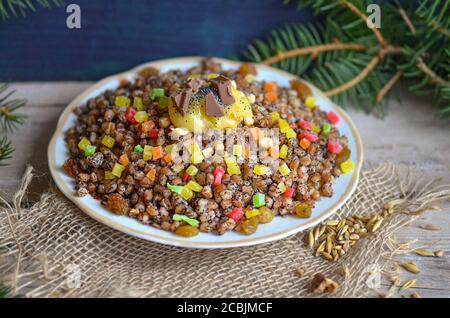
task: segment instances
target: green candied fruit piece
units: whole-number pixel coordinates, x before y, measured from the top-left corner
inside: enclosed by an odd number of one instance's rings
[[[182,186],[172,185],[168,183],[166,184],[167,188],[173,192],[180,194],[181,194],[182,191],[184,187]]]
[[[257,208],[264,206],[265,206],[265,195],[262,193],[255,193],[252,198],[252,202],[254,207]]]
[[[96,151],[96,147],[92,145],[89,145],[85,147],[84,151],[84,155],[88,157],[94,155]]]
[[[162,110],[167,109],[169,102],[169,98],[166,96],[161,96],[158,101],[158,106],[157,106],[159,110]]]
[[[165,96],[164,89],[160,88],[153,88],[150,93],[150,96],[151,100],[155,100],[157,98]]]
[[[198,226],[199,222],[198,220],[190,218],[184,215],[178,214],[174,214],[172,218],[175,221],[183,221],[190,225],[195,227]]]
[[[331,129],[331,125],[327,123],[325,123],[322,127],[322,133],[325,137],[326,136],[330,133]]]
[[[142,153],[144,152],[144,148],[140,145],[136,145],[134,148],[134,152],[138,153]]]
[[[145,111],[139,111],[134,115],[134,119],[139,123],[141,123],[147,120],[148,118],[148,113]]]

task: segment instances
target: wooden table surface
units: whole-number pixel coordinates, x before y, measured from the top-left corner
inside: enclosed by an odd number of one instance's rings
[[[426,178],[440,177],[445,183],[450,184],[450,122],[437,119],[434,114],[429,100],[416,97],[405,93],[400,103],[392,99],[389,116],[382,120],[353,110],[349,111],[362,136],[366,162],[379,163],[390,161],[412,167],[422,172]],[[27,165],[33,165],[37,174],[28,193],[31,201],[37,200],[40,194],[47,189],[50,178],[47,166],[47,146],[59,116],[67,104],[92,83],[86,82],[71,82],[43,83],[15,83],[11,86],[17,90],[16,96],[27,98],[29,102],[25,110],[28,117],[24,126],[11,136],[16,150],[9,166],[0,168],[0,191],[10,200]],[[444,202],[441,211],[426,212],[413,224],[400,230],[397,235],[398,242],[418,239],[418,245],[427,246],[433,250],[442,249],[445,253],[445,258],[429,258],[407,255],[403,258],[416,262],[421,270],[420,274],[415,276],[417,283],[411,292],[416,291],[423,297],[450,297],[450,202]],[[427,223],[438,225],[443,229],[440,231],[428,231],[419,229],[417,225]],[[405,274],[402,279],[409,279],[412,275]]]

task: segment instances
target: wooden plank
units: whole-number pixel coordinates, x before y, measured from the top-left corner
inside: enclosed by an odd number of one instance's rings
[[[440,177],[445,183],[450,184],[450,127],[447,122],[436,119],[427,101],[410,95],[404,95],[402,104],[392,101],[390,113],[385,119],[378,119],[350,109],[349,113],[358,127],[363,139],[366,162],[379,163],[390,161],[412,167],[424,173],[424,178]],[[78,94],[88,87],[91,83],[63,82],[61,83],[16,83],[12,85],[17,91],[17,97],[26,97],[29,101],[26,111],[28,118],[24,126],[11,136],[16,149],[16,153],[8,168],[0,168],[0,190],[10,197],[14,191],[27,164],[34,166],[37,174],[30,189],[30,200],[37,200],[39,196],[47,187],[50,178],[48,173],[46,152],[48,143],[60,114],[65,106]],[[429,249],[435,250],[442,249],[446,254],[444,258],[425,258],[410,253],[398,259],[414,260],[421,269],[420,275],[416,275],[418,279],[417,286],[406,294],[417,291],[424,297],[448,297],[450,293],[450,216],[450,202],[443,203],[441,212],[427,212],[413,224],[400,230],[397,235],[397,241],[404,242],[417,239],[416,247],[425,246]],[[416,228],[419,223],[431,223],[441,226],[441,231],[427,231]],[[404,279],[414,276],[405,273]]]

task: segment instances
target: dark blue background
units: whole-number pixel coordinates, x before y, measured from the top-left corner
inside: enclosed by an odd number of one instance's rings
[[[66,28],[66,6],[50,10],[39,8],[36,13],[29,12],[26,18],[14,18],[0,23],[0,81],[73,80],[96,80],[110,74],[125,70],[143,62],[162,58],[187,55],[213,55],[226,57],[235,56],[254,38],[264,36],[270,30],[288,23],[308,21],[311,17],[309,12],[296,10],[295,4],[283,5],[283,0],[195,0],[147,1],[139,0],[127,1],[123,0],[113,1],[72,0],[64,2],[80,4],[82,29],[70,30]]]

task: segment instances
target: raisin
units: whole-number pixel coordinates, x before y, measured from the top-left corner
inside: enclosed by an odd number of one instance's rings
[[[114,213],[119,215],[123,215],[127,213],[129,209],[128,203],[121,195],[117,193],[114,193],[110,195],[109,194],[106,207]]]
[[[272,221],[274,217],[274,214],[272,210],[267,207],[263,206],[264,207],[259,208],[260,213],[258,216],[259,223],[263,224],[268,223]]]
[[[185,225],[178,227],[176,231],[174,232],[178,235],[185,237],[191,237],[196,236],[199,232],[198,228],[195,227],[190,225]]]
[[[294,209],[294,214],[299,217],[302,218],[307,218],[311,216],[312,211],[311,207],[307,204],[303,203],[300,203],[296,205]]]
[[[241,222],[238,227],[238,231],[242,234],[249,235],[255,233],[257,229],[258,223],[259,222],[257,217],[254,217],[247,220]]]

